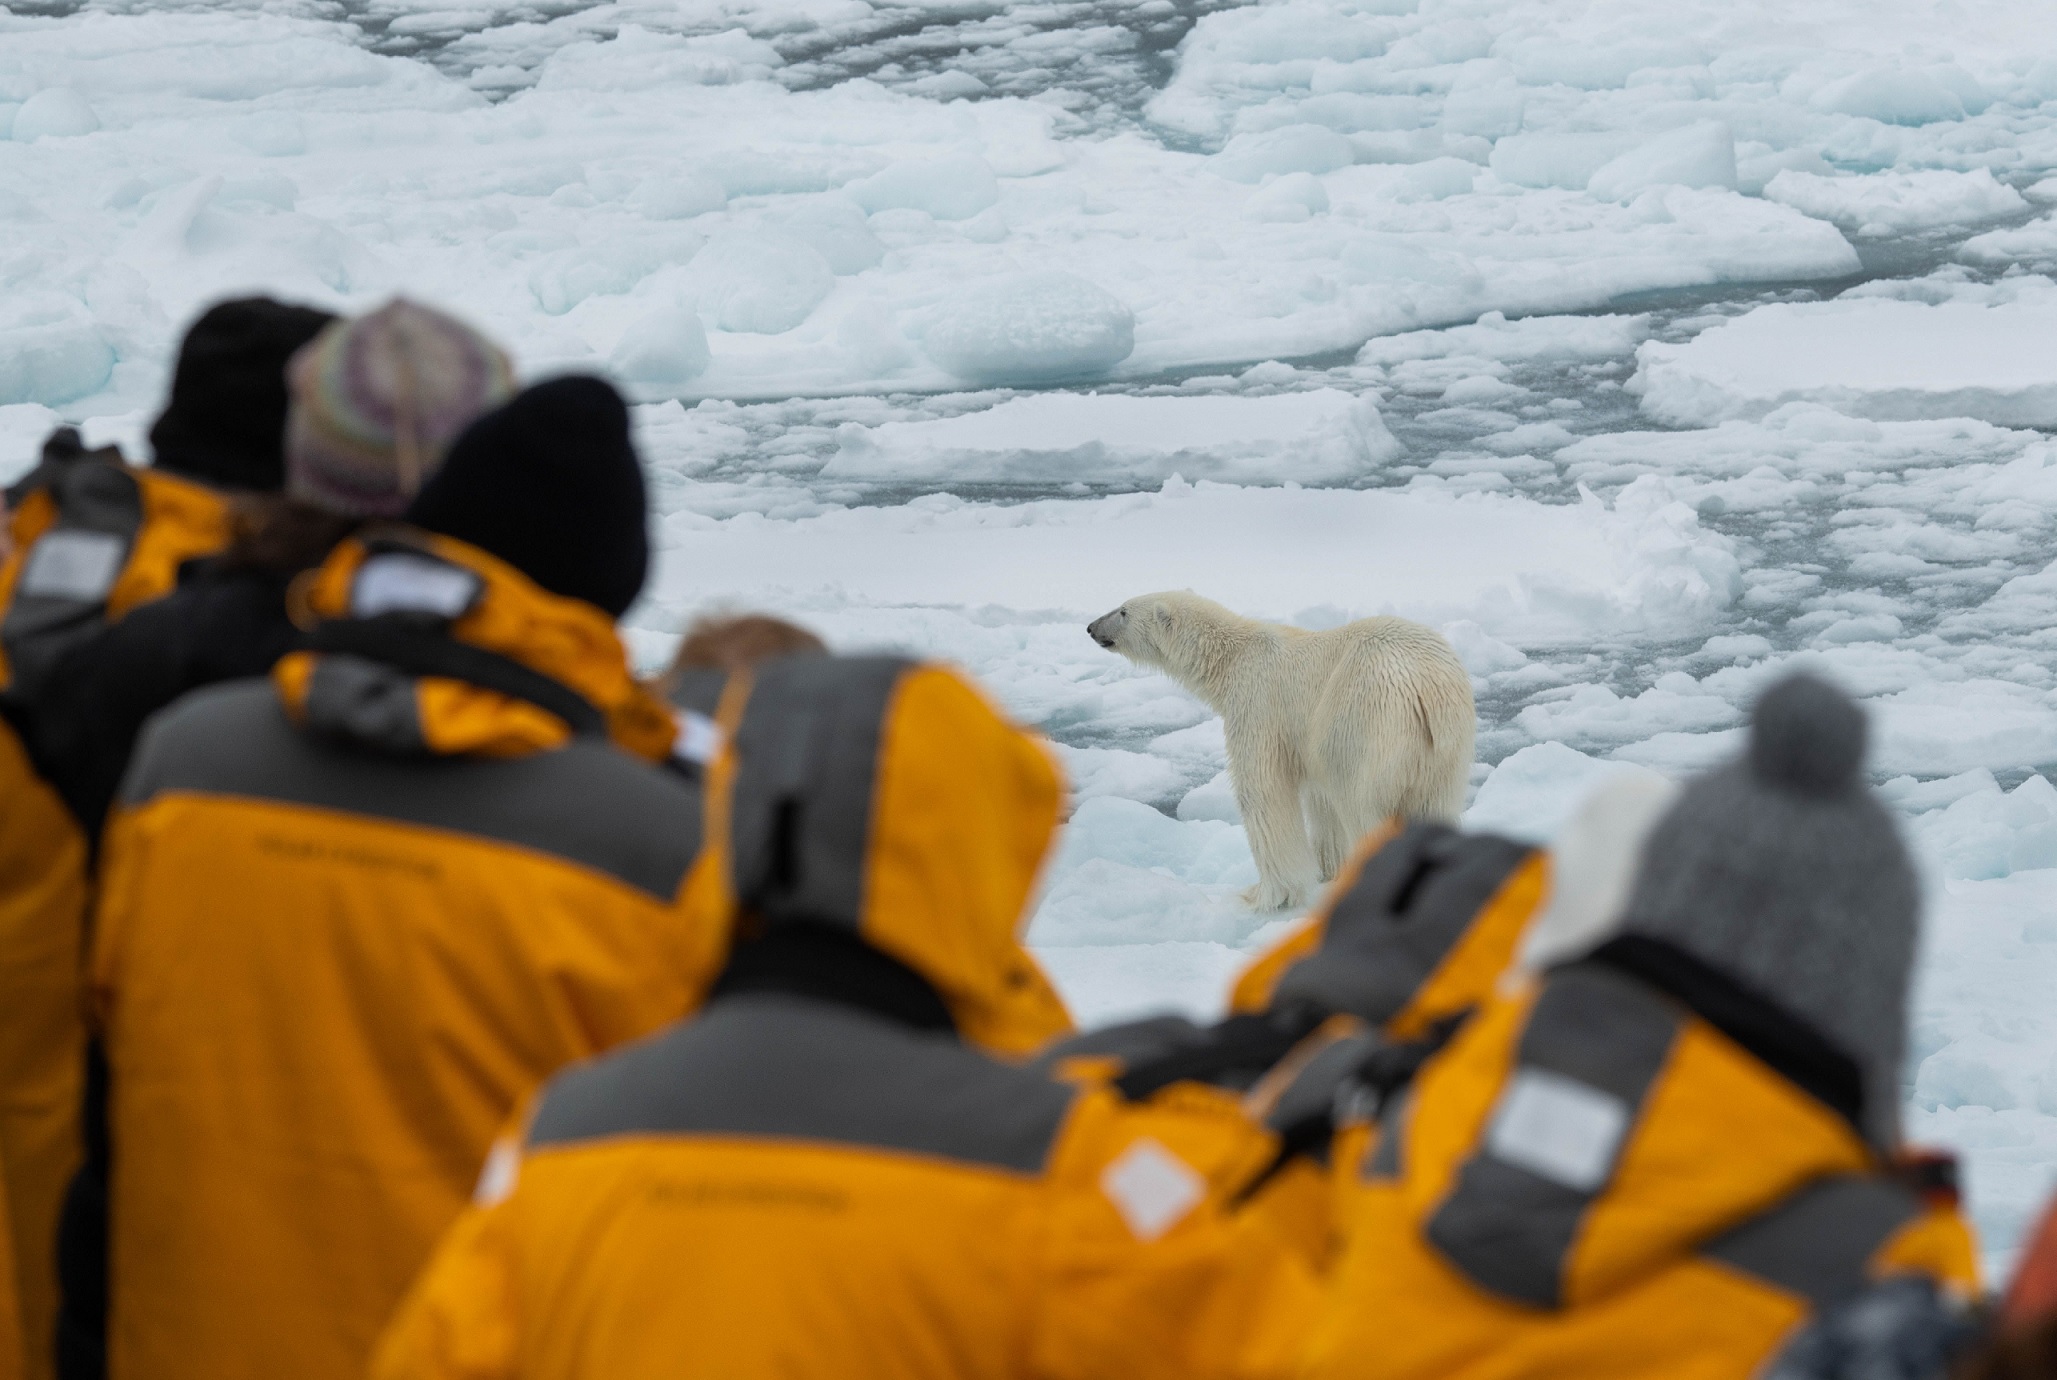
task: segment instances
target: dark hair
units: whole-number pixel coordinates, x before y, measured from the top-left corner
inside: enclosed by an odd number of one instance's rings
[[[340,515],[280,493],[249,493],[237,495],[230,503],[232,537],[220,560],[227,568],[263,572],[286,576],[320,565],[338,543],[356,532],[365,519]]]

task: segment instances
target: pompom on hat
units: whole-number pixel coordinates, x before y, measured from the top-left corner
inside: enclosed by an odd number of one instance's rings
[[[444,313],[397,298],[374,312],[327,327],[294,356],[286,374],[292,398],[286,437],[286,491],[295,498],[343,516],[393,516],[402,512],[440,465],[448,447],[472,420],[514,395],[515,381],[509,357],[485,337]]]
[[[1826,680],[1798,673],[1771,686],[1756,705],[1744,757],[1692,781],[1648,834],[1620,930],[1669,942],[1728,974],[1815,1030],[1858,1064],[1863,1076],[1865,1131],[1882,1150],[1898,1143],[1899,1078],[1906,1040],[1907,1004],[1919,927],[1920,890],[1896,821],[1863,778],[1868,726],[1862,709]]]

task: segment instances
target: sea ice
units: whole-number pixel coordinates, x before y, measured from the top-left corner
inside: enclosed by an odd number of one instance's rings
[[[628,326],[610,357],[609,366],[614,376],[627,384],[675,385],[687,382],[704,372],[711,360],[706,334],[697,313],[681,308],[657,308]]]
[[[846,648],[893,647],[970,666],[1015,713],[1059,742],[1077,797],[1031,936],[1081,1017],[1218,1009],[1227,977],[1282,925],[1240,907],[1251,870],[1215,717],[1178,687],[1091,644],[1082,623],[1129,593],[1188,584],[1250,613],[1317,628],[1392,609],[1442,627],[1471,672],[1482,716],[1472,824],[1547,838],[1596,775],[1651,767],[1682,775],[1735,753],[1753,696],[1795,666],[1831,674],[1870,704],[1885,798],[1906,819],[1934,897],[1905,1086],[1910,1132],[1962,1149],[1989,1263],[2003,1265],[2057,1165],[2057,921],[2057,451],[2046,343],[2057,316],[2057,234],[2042,209],[2057,198],[2057,42],[2039,0],[1959,6],[1942,34],[1932,0],[1682,0],[1661,9],[1525,0],[1292,0],[1214,7],[1194,24],[1155,5],[867,4],[862,0],[308,5],[96,2],[75,13],[0,18],[0,478],[18,475],[59,420],[141,451],[179,327],[211,298],[256,288],[348,310],[402,290],[455,309],[510,346],[526,375],[610,368],[634,391],[663,548],[658,576],[627,630],[639,663],[659,663],[691,615],[720,605],[786,611]]]
[[[1763,189],[1765,197],[1848,227],[1861,237],[1871,238],[1998,219],[2028,211],[2028,202],[2012,187],[1998,181],[1987,168],[1965,172],[1935,169],[1839,177],[1789,169],[1776,174]]]
[[[1532,648],[1631,635],[1689,636],[1705,629],[1742,591],[1731,543],[1701,528],[1692,510],[1672,498],[1663,481],[1651,476],[1624,490],[1611,507],[1595,497],[1575,505],[1549,505],[1500,496],[1244,487],[1169,479],[1160,491],[1101,498],[988,505],[937,494],[895,507],[859,507],[782,522],[748,512],[722,521],[679,511],[666,520],[655,592],[660,599],[747,599],[794,609],[944,603],[1066,614],[1082,623],[1133,594],[1190,586],[1249,615],[1290,620],[1309,612],[1327,623],[1392,611],[1438,623],[1465,618],[1513,647]]]
[[[1823,303],[1767,305],[1681,345],[1647,342],[1638,349],[1638,371],[1629,388],[1640,395],[1645,414],[1672,425],[1710,426],[1728,419],[1758,419],[1791,402],[1814,401],[1851,416],[1888,420],[1971,417],[2011,426],[2057,426],[2057,361],[2044,346],[2057,330],[2057,287],[2043,281],[2010,303],[1991,305],[1951,301],[1935,304],[1885,299],[1847,298]]]
[[[845,190],[867,213],[895,209],[915,209],[944,221],[963,221],[993,205],[999,198],[999,186],[991,167],[976,155],[960,155],[925,161],[904,161],[893,164],[870,177],[856,181]]]
[[[823,479],[995,481],[1164,480],[1172,475],[1228,481],[1330,483],[1349,479],[1398,455],[1400,447],[1381,421],[1375,400],[1330,389],[1268,396],[1132,396],[1108,394],[1048,393],[1013,399],[986,410],[937,421],[888,423],[873,429],[849,423],[838,434],[839,451],[821,471]]]
[[[81,94],[66,87],[52,86],[36,92],[15,110],[9,137],[22,142],[33,142],[39,139],[82,135],[98,131],[102,126],[97,114]]]
[[[1717,120],[1691,125],[1659,136],[1606,162],[1591,175],[1586,187],[1594,196],[1623,202],[1650,188],[1662,185],[1680,185],[1699,188],[1734,188],[1737,184],[1736,149],[1730,126]]]
[[[1010,276],[965,288],[940,307],[921,333],[922,348],[942,369],[967,382],[988,384],[1090,378],[1104,373],[1127,358],[1134,348],[1134,318],[1129,308],[1111,293],[1071,273],[1047,271]]]
[[[750,235],[732,234],[717,238],[695,256],[688,270],[699,289],[701,309],[723,330],[775,336],[799,326],[829,296],[835,281],[832,267],[820,252],[798,235],[761,230]]]

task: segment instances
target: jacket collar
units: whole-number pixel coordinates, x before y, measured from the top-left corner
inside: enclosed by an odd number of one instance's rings
[[[295,622],[308,632],[312,649],[287,655],[272,674],[287,712],[302,726],[379,750],[447,755],[520,756],[561,747],[587,728],[646,761],[661,762],[671,751],[676,731],[668,708],[634,679],[613,622],[598,608],[544,591],[512,567],[478,548],[438,534],[394,524],[342,542],[323,565],[296,581],[287,601]]]
[[[1672,997],[1788,1081],[1837,1113],[1860,1135],[1864,1124],[1864,1088],[1859,1064],[1801,1018],[1676,945],[1644,935],[1625,934],[1604,943],[1583,960],[1632,975]]]

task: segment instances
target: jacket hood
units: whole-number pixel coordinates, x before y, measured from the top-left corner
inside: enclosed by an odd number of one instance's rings
[[[1072,1028],[1068,1012],[1046,975],[1021,942],[1020,931],[1058,820],[1061,782],[1049,753],[1036,739],[1009,723],[966,678],[949,669],[893,657],[780,658],[731,679],[722,716],[730,738],[722,769],[710,774],[709,846],[726,851],[725,883],[700,902],[719,907],[727,932],[748,934],[787,924],[842,928],[915,971],[940,994],[962,1038],[998,1054],[1023,1055]]]
[[[311,649],[283,657],[272,674],[280,695],[296,723],[386,750],[513,757],[560,747],[579,734],[603,735],[633,755],[658,763],[671,752],[676,731],[670,710],[634,679],[613,622],[585,602],[550,594],[504,562],[465,542],[395,524],[343,541],[323,565],[295,582],[288,603],[295,622],[307,631]]]

